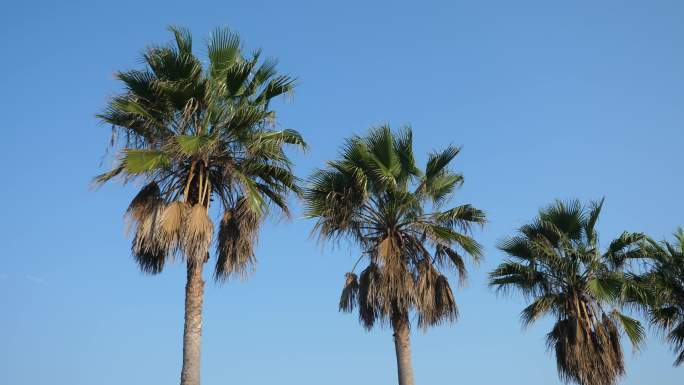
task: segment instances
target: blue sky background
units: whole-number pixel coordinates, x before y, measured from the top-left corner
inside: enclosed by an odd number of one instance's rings
[[[306,175],[332,157],[343,139],[382,122],[413,125],[418,155],[450,143],[464,145],[455,165],[467,178],[454,203],[472,203],[488,212],[491,223],[475,235],[486,247],[486,262],[471,269],[471,282],[456,293],[462,316],[456,324],[413,334],[414,369],[419,384],[559,384],[553,357],[544,350],[544,336],[552,324],[547,319],[523,332],[517,318],[523,301],[498,297],[484,285],[486,273],[502,259],[495,242],[534,216],[538,208],[557,198],[607,199],[599,228],[604,244],[624,230],[643,231],[661,239],[684,223],[682,153],[684,126],[684,3],[680,1],[447,1],[443,2],[151,1],[5,2],[0,13],[0,109],[2,116],[0,255],[0,383],[18,385],[40,384],[101,385],[171,384],[179,381],[185,270],[179,263],[154,278],[140,274],[129,255],[129,240],[124,236],[122,215],[137,186],[110,185],[93,192],[89,180],[107,166],[100,165],[110,132],[93,117],[120,88],[113,78],[114,71],[139,66],[139,54],[147,44],[168,42],[167,24],[191,27],[200,55],[205,38],[215,26],[229,26],[240,33],[248,48],[260,47],[281,61],[280,69],[301,79],[293,100],[278,106],[282,127],[299,128],[311,145],[310,153],[294,155],[299,175]],[[308,236],[312,223],[300,219],[267,223],[261,235],[258,272],[249,281],[207,286],[204,326],[203,384],[395,384],[394,348],[389,330],[363,331],[355,316],[336,312],[344,272],[353,265],[355,249],[322,247]],[[621,384],[681,384],[684,369],[671,368],[673,357],[656,336],[650,338],[644,351],[633,355],[625,345],[628,373]]]

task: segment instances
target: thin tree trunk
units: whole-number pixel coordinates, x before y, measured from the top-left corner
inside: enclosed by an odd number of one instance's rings
[[[394,339],[397,363],[398,379],[399,385],[414,385],[414,379],[411,358],[408,316],[399,316],[393,320],[392,324],[394,331]]]
[[[202,276],[202,270],[203,264],[187,262],[187,276],[185,304],[185,319],[183,341],[183,363],[181,375],[181,385],[200,385],[201,338],[202,314],[202,308],[204,288],[204,282]]]

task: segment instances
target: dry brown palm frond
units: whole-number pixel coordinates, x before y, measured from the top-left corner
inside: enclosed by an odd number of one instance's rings
[[[387,236],[379,242],[375,249],[381,274],[381,293],[383,298],[382,305],[378,310],[384,317],[391,317],[395,309],[410,309],[415,302],[414,277],[409,269],[408,256],[401,252],[403,245],[400,237]]]
[[[159,273],[162,271],[166,261],[167,256],[163,250],[140,250],[136,252],[133,249],[132,253],[133,257],[138,264],[140,269],[144,273],[153,275]]]
[[[339,307],[340,311],[351,312],[354,308],[358,300],[359,286],[357,275],[350,272],[345,274],[345,283],[340,299],[339,303]]]
[[[436,302],[435,304],[436,297],[435,292],[437,279],[439,274],[434,267],[430,264],[428,260],[423,260],[418,267],[418,277],[416,287],[416,301],[418,313],[418,322],[421,327],[425,327],[431,324],[433,319],[436,317]]]
[[[217,247],[217,262],[215,272],[215,279],[218,281],[224,281],[234,274],[241,278],[245,278],[252,271],[256,261],[254,250],[257,241],[258,229],[260,222],[260,216],[249,208],[249,206],[244,199],[239,199],[235,207],[225,211],[219,229]]]
[[[600,321],[588,327],[586,321],[575,317],[564,319],[558,322],[547,337],[548,347],[555,350],[559,375],[565,383],[573,382],[583,385],[615,385],[617,381],[624,373],[624,363],[620,345],[620,337],[616,326],[610,318],[604,315]]]
[[[381,241],[378,246],[378,255],[385,260],[387,260],[394,257],[396,254],[394,246],[393,238],[388,236]]]
[[[169,245],[169,249],[173,251],[178,251],[180,247],[181,234],[184,226],[185,220],[190,211],[189,205],[180,201],[175,201],[165,206],[161,214],[160,225],[160,238]]]
[[[181,235],[181,243],[186,257],[189,262],[197,264],[202,264],[207,260],[209,247],[211,243],[213,228],[213,224],[206,211],[206,207],[200,204],[196,204],[189,210]]]
[[[445,321],[452,322],[456,321],[458,315],[458,311],[452,291],[447,278],[441,274],[426,260],[419,265],[419,273],[416,288],[416,308],[418,316],[418,327],[425,328],[440,324]]]
[[[465,285],[468,276],[464,258],[453,248],[440,245],[437,245],[435,249],[435,256],[440,266],[450,266],[458,276],[458,284],[461,286]]]
[[[359,303],[359,317],[361,322],[365,328],[370,330],[378,319],[381,319],[381,310],[385,302],[382,293],[383,286],[381,270],[377,264],[372,263],[359,275],[358,305]]]
[[[156,182],[151,182],[143,187],[133,199],[126,210],[127,224],[127,232],[133,227],[135,226],[152,211],[154,207],[160,204],[160,189]]]
[[[134,235],[131,247],[132,255],[138,263],[141,270],[146,273],[153,274],[161,272],[169,254],[169,245],[160,235],[160,220],[162,212],[164,208],[164,203],[160,195],[160,191],[159,187],[154,181],[144,186],[131,202],[126,212],[128,220],[127,232],[134,227]]]
[[[132,243],[132,253],[143,272],[155,274],[161,271],[169,252],[169,245],[162,240],[159,235],[159,221],[163,207],[161,200],[155,203],[147,202],[145,210],[138,210],[135,215],[140,219],[135,222],[135,234]]]
[[[381,289],[384,300],[383,305],[380,309],[384,316],[390,318],[397,308],[401,310],[410,309],[414,306],[415,300],[415,287],[414,276],[408,269],[406,262],[401,262],[401,257],[397,255],[396,259],[382,265],[381,270],[382,284]]]
[[[435,313],[437,316],[433,321],[432,325],[436,325],[442,323],[443,321],[454,322],[458,319],[458,308],[456,304],[455,299],[447,278],[441,274],[437,277],[435,293],[436,298],[435,301]]]

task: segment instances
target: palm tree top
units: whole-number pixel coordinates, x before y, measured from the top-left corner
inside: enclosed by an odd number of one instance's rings
[[[290,129],[276,130],[276,112],[269,107],[272,100],[293,90],[296,80],[276,72],[276,62],[271,59],[262,60],[260,50],[245,56],[239,36],[225,27],[216,29],[206,43],[208,61],[206,65],[193,53],[193,41],[189,30],[178,27],[169,27],[174,39],[170,44],[149,47],[142,55],[145,68],[118,72],[116,76],[124,85],[124,91],[111,99],[98,118],[113,127],[112,145],[119,150],[113,170],[95,177],[95,183],[103,183],[118,177],[122,181],[141,180],[145,185],[127,210],[136,229],[132,251],[144,272],[158,273],[171,255],[204,261],[212,237],[213,225],[208,215],[210,205],[217,200],[224,213],[218,236],[216,277],[225,278],[232,273],[241,274],[252,259],[258,221],[274,206],[288,215],[287,192],[301,193],[297,178],[293,175],[291,162],[284,150],[285,145],[307,148],[299,132]],[[193,228],[182,232],[180,228]]]
[[[350,311],[358,305],[361,322],[369,329],[378,321],[391,321],[393,317],[406,316],[412,311],[416,313],[419,325],[425,327],[457,318],[457,308],[447,279],[440,269],[452,269],[463,280],[466,274],[464,255],[469,255],[476,261],[481,257],[481,246],[468,235],[472,225],[485,223],[485,213],[469,205],[464,205],[443,209],[463,181],[463,176],[451,170],[449,165],[461,149],[452,145],[441,151],[430,154],[424,169],[419,168],[413,154],[413,132],[408,126],[394,132],[386,124],[371,129],[366,136],[354,136],[345,142],[337,159],[329,162],[326,167],[315,172],[305,193],[305,215],[316,220],[314,231],[323,239],[337,240],[345,236],[353,241],[362,249],[359,261],[366,260],[368,265],[358,278],[353,271],[348,273],[340,304],[342,310]]]
[[[644,253],[647,258],[648,268],[644,273],[635,278],[647,295],[635,296],[631,298],[637,304],[645,305],[646,314],[652,325],[662,332],[676,355],[674,365],[678,366],[684,363],[684,230],[680,227],[674,232],[672,241],[664,240],[659,242],[649,239]]]
[[[579,200],[557,201],[541,210],[532,222],[520,228],[517,235],[505,239],[497,246],[510,257],[490,273],[490,285],[501,291],[518,290],[531,302],[521,313],[521,321],[526,327],[545,315],[553,315],[557,321],[547,340],[548,347],[555,349],[559,374],[562,379],[585,385],[601,385],[612,384],[625,372],[619,340],[618,327],[622,328],[635,347],[642,343],[645,331],[638,321],[617,310],[633,288],[622,269],[627,259],[641,255],[643,242],[646,238],[643,234],[624,232],[609,244],[605,251],[600,249],[596,226],[603,205],[604,199],[584,205]]]

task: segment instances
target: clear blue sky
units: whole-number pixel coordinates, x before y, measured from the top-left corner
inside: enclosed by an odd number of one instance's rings
[[[467,177],[456,203],[470,202],[488,212],[491,223],[475,236],[486,246],[486,262],[472,270],[470,284],[456,293],[461,312],[459,323],[413,334],[415,372],[419,384],[558,385],[553,357],[545,352],[543,339],[551,324],[546,320],[523,332],[518,321],[522,300],[497,297],[484,284],[484,276],[503,257],[493,245],[555,198],[608,199],[599,227],[604,243],[624,230],[643,231],[660,238],[684,223],[682,149],[684,135],[684,3],[680,1],[460,1],[426,2],[168,1],[5,2],[0,13],[2,143],[0,197],[4,206],[0,221],[0,384],[137,385],[177,383],[180,373],[184,270],[179,263],[155,278],[141,275],[129,255],[129,240],[124,236],[122,215],[135,189],[112,184],[96,191],[89,189],[90,178],[105,168],[100,164],[110,132],[93,117],[119,88],[113,71],[139,66],[139,53],[146,45],[168,41],[167,24],[191,27],[199,46],[215,26],[229,26],[241,34],[248,48],[260,47],[281,61],[280,69],[301,79],[293,100],[279,106],[282,126],[300,129],[311,145],[310,153],[295,155],[299,175],[306,175],[334,155],[343,138],[379,123],[414,125],[417,153],[423,154],[448,142],[464,145],[456,165]],[[396,381],[392,339],[389,330],[363,331],[355,316],[336,312],[344,272],[352,266],[355,252],[344,246],[330,250],[309,237],[311,222],[294,220],[268,224],[262,232],[257,273],[249,281],[207,286],[204,327],[203,384],[393,385]],[[635,355],[625,346],[629,373],[621,384],[681,384],[684,369],[671,368],[673,357],[656,337],[651,337],[645,350]]]

